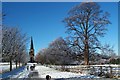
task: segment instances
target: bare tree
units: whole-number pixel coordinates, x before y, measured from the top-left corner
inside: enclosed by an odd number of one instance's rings
[[[47,51],[48,53],[47,49],[43,49],[39,51],[35,57],[35,61],[39,62],[37,63],[45,64],[47,59],[46,56],[46,52],[48,55]]]
[[[95,51],[95,50],[100,47],[99,46],[100,42],[98,38],[104,36],[106,30],[108,29],[106,27],[109,23],[110,25],[110,22],[108,18],[109,17],[109,13],[107,12],[103,12],[100,8],[100,7],[97,3],[91,2],[84,2],[72,8],[68,13],[68,17],[67,17],[62,21],[65,23],[66,23],[67,32],[71,35],[69,36],[70,44],[72,44],[72,46],[76,46],[79,50],[80,52],[84,53],[84,60],[86,65],[90,64],[89,63],[89,53],[91,53],[91,51]]]
[[[24,53],[22,52],[26,50],[26,49],[25,45],[26,47],[26,37],[21,34],[18,28],[12,27],[3,27],[2,32],[3,33],[2,36],[2,56],[4,61],[9,61],[10,63],[10,72],[12,69],[12,62],[20,58],[20,56]]]
[[[16,52],[17,54],[15,58],[16,66],[17,68],[17,64],[19,61],[19,68],[20,66],[20,62],[25,63],[27,62],[26,59],[27,58],[26,45],[27,38],[25,34],[21,35],[18,35],[17,39],[18,43],[17,41],[16,46],[17,44],[16,48]]]
[[[43,64],[42,60],[41,62],[42,58],[41,60],[42,57],[40,53],[41,52],[37,53],[36,57],[35,55],[35,60],[38,64],[39,63]]]
[[[35,55],[35,59],[38,63],[45,64],[50,64],[50,57],[51,59],[50,54],[50,50],[47,48],[40,50],[36,56]]]
[[[41,61],[42,63],[51,64],[57,64],[61,65],[68,64],[70,63],[72,59],[71,52],[65,40],[61,37],[60,37],[56,39],[52,42],[50,44],[48,47],[48,48],[41,50],[36,57],[37,58],[39,58],[39,56],[42,60]],[[40,59],[36,59],[38,60]]]
[[[113,57],[113,59],[116,55],[114,49],[114,47],[109,44],[106,44],[102,46],[101,49],[101,54],[106,56]]]

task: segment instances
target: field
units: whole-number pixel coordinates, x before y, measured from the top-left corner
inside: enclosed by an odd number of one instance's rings
[[[50,75],[53,80],[58,80],[56,79],[65,80],[74,80],[85,79],[85,78],[90,80],[95,79],[102,79],[100,80],[104,79],[103,80],[106,78],[95,75],[89,73],[91,72],[89,70],[85,71],[85,69],[83,69],[83,71],[80,69],[84,68],[86,67],[84,66],[79,66],[81,65],[77,66],[64,66],[64,69],[63,66],[47,65],[43,65],[37,64],[36,63],[35,68],[32,72],[30,69],[28,71],[27,67],[28,65],[23,67],[18,70],[12,71],[16,74],[12,74],[11,72],[11,76],[5,75],[4,78],[8,78],[6,77],[13,78],[19,78],[23,79],[32,78],[40,78],[45,79],[46,77],[46,75]],[[112,65],[110,66],[114,67],[112,71],[113,73],[117,72],[115,73],[120,73],[120,65]],[[3,64],[1,65],[0,66],[0,70],[2,67],[2,70],[8,70],[9,68],[9,64]],[[94,66],[96,70],[96,72],[99,72],[99,70],[98,66],[101,66],[99,65],[94,65]],[[108,67],[111,65],[100,65],[102,66],[107,66],[105,67],[109,66]],[[110,68],[108,68],[108,72],[110,72]],[[107,68],[103,67],[103,71],[104,70]],[[14,67],[15,69],[15,64],[13,65]],[[120,76],[120,74],[116,75],[119,76]],[[75,71],[79,71],[79,72],[75,72]],[[93,66],[92,64],[91,68]],[[81,73],[80,70],[82,71]],[[2,76],[1,78],[3,78]]]

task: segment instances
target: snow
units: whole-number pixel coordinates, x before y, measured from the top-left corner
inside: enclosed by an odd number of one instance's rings
[[[39,76],[39,78],[44,78],[47,76],[45,75],[50,75],[52,79],[53,78],[94,78],[92,77],[97,78],[99,78],[92,75],[86,74],[75,73],[69,72],[63,72],[56,70],[55,70],[52,68],[47,67],[43,66],[36,66],[36,68],[34,69],[38,70]]]
[[[10,65],[3,65],[1,66],[0,67],[0,72],[4,71],[5,70],[9,70]],[[17,65],[12,65],[12,68],[13,70],[16,66]]]
[[[26,67],[22,70],[22,69],[18,72],[20,73],[16,73],[18,74],[12,76],[11,78],[28,78],[28,74],[31,72],[27,70]]]
[[[32,66],[31,65],[33,64],[26,64],[28,65],[24,67],[20,68],[17,70],[11,72],[10,75],[11,73],[10,78],[24,78],[22,79],[27,78],[29,78],[29,76],[31,73],[38,72],[38,75],[36,76],[32,76],[32,78],[46,78],[46,75],[50,75],[52,77],[50,78],[57,79],[71,79],[75,80],[76,79],[87,78],[91,79],[95,78],[99,78],[99,77],[85,73],[77,73],[67,72],[63,71],[65,72],[57,70],[56,71],[55,67],[52,68],[44,66],[45,65],[40,65],[36,64],[35,70],[31,71],[30,69],[28,70],[27,71],[27,66]],[[4,77],[8,76],[9,75],[4,75]],[[69,66],[69,68],[72,67],[74,66]],[[60,66],[55,66],[58,67]],[[115,64],[114,66],[116,66]],[[74,67],[76,67],[75,65]],[[98,69],[97,71],[99,71]],[[115,68],[114,69],[115,71]]]
[[[0,78],[18,78],[16,77],[20,75],[17,74],[20,74],[23,70],[24,72],[25,67],[23,67],[25,66],[21,67],[17,69],[15,69],[9,72],[6,72],[2,74],[0,74]]]
[[[7,62],[1,63],[0,61],[0,73],[1,73],[7,70],[8,72],[10,68],[10,64]],[[16,68],[16,66],[14,62],[12,65],[12,69]],[[17,66],[19,66],[18,64]]]

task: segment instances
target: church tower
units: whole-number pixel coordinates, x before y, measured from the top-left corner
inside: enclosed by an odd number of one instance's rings
[[[34,51],[33,40],[31,36],[31,42],[29,55],[30,57],[30,63],[33,63],[34,61]]]

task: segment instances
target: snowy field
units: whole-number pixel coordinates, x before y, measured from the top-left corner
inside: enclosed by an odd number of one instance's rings
[[[16,69],[16,67],[15,63],[13,63],[12,68],[13,70],[10,72],[9,73],[10,68],[10,64],[8,63],[0,63],[0,79],[10,77],[15,77],[13,76],[18,75],[18,73],[22,71],[22,68],[18,69],[20,68]],[[18,64],[18,66],[19,66],[19,65]]]
[[[32,76],[32,78],[44,78],[45,80],[46,76],[46,75],[50,75],[52,79],[56,79],[67,78],[98,78],[100,77],[96,77],[92,75],[81,74],[69,72],[63,72],[56,70],[52,68],[47,67],[40,65],[38,65],[36,66],[34,71],[27,70],[27,67],[23,68],[25,69],[20,71],[19,69],[19,73],[13,75],[9,78],[23,78],[21,79],[29,78],[29,74],[35,71],[38,72],[38,76]],[[21,69],[23,69],[22,67]],[[15,70],[14,72],[16,72]]]
[[[0,73],[4,72],[5,71],[9,71],[10,67],[9,63],[0,63]],[[14,64],[13,62],[12,69],[15,69],[16,67],[15,62]],[[18,64],[17,66],[19,66]]]
[[[96,76],[84,73],[75,73],[69,72],[63,71],[65,72],[57,70],[53,68],[48,67],[41,65],[36,65],[35,69],[33,71],[27,70],[27,66],[24,67],[18,70],[12,72],[17,74],[10,75],[12,76],[9,78],[19,78],[23,79],[28,78],[44,78],[45,80],[46,76],[46,75],[50,75],[52,79],[50,80],[76,80],[85,79],[86,78],[90,80],[94,79],[98,79],[99,80],[100,79],[101,80],[101,78]],[[32,77],[28,76],[32,73],[34,73],[34,72],[38,74],[33,76],[32,74]],[[105,80],[107,79],[102,79]],[[5,69],[4,67],[3,69]]]
[[[115,80],[113,79],[109,79],[101,78],[97,76],[92,75],[84,73],[75,73],[63,71],[65,72],[62,71],[56,70],[54,68],[50,68],[42,65],[37,65],[35,68],[35,72],[38,72],[38,76],[34,76],[31,78],[44,78],[45,80],[46,76],[46,75],[50,75],[52,79],[50,80],[82,80],[80,79],[85,80],[94,80],[92,79],[97,80]]]
[[[100,78],[92,75],[85,74],[81,74],[69,72],[64,72],[56,70],[52,68],[47,67],[40,65],[39,65],[35,67],[35,70],[38,71],[38,76],[34,76],[33,78],[46,78],[46,75],[50,75],[51,77],[51,78],[55,79],[66,78]]]
[[[71,72],[80,73],[78,72],[85,73],[83,72],[87,69],[87,72],[89,69],[89,73],[93,73],[91,74],[96,73],[102,72],[101,71],[101,67],[102,69],[102,70],[105,74],[106,73],[111,71],[111,67],[112,67],[112,73],[117,76],[117,75],[120,76],[120,65],[107,64],[103,65],[91,65],[87,66],[83,65],[77,65],[73,66],[75,65],[71,66],[72,65],[64,66],[60,66],[50,65],[46,65],[52,68],[60,70],[62,68],[69,70]],[[88,66],[90,68],[87,68]]]
[[[4,72],[5,71],[9,71],[10,67],[9,63],[0,63],[0,73]],[[12,66],[12,70],[13,69],[16,67],[14,63]]]
[[[57,70],[55,70],[52,68],[47,67],[43,66],[36,66],[36,68],[34,69],[38,70],[39,76],[41,78],[45,78],[47,74],[48,75],[49,75],[53,78],[67,78],[80,76],[82,74],[77,74],[69,72],[61,72]],[[83,73],[82,75],[84,75]]]

